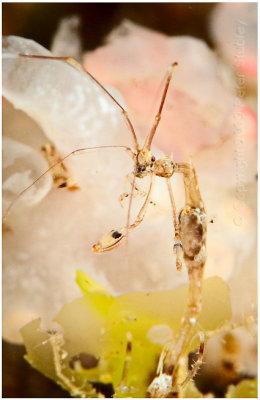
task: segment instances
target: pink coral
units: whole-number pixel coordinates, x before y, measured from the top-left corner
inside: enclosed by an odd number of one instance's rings
[[[180,161],[197,152],[202,148],[215,145],[222,139],[233,134],[233,116],[235,111],[235,93],[228,89],[221,78],[221,66],[219,61],[211,50],[200,40],[189,37],[168,37],[126,21],[110,35],[105,46],[86,54],[84,65],[88,70],[93,72],[98,79],[107,84],[117,88],[123,96],[139,133],[144,137],[148,133],[154,115],[151,111],[151,107],[160,97],[159,86],[168,66],[174,61],[179,62],[179,67],[174,74],[172,87],[170,87],[162,119],[154,142],[166,153],[172,152],[175,159]],[[249,135],[255,135],[255,127],[251,122],[255,117],[244,113],[245,132]]]

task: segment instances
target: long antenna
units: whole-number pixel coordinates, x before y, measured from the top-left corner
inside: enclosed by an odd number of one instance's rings
[[[50,59],[59,61],[64,61],[71,66],[77,70],[84,73],[90,77],[90,79],[96,83],[110,98],[121,110],[122,114],[125,119],[127,125],[132,135],[136,151],[137,149],[138,151],[138,142],[134,128],[132,123],[129,117],[127,112],[120,104],[109,92],[96,78],[79,63],[74,59],[70,57],[59,57],[35,55],[29,55],[20,53],[19,56],[27,58],[46,59]]]
[[[173,62],[175,63],[172,63],[169,69],[164,89],[159,108],[154,120],[153,126],[150,132],[145,141],[145,143],[143,147],[148,149],[149,150],[150,150],[151,144],[157,128],[159,124],[161,117],[162,110],[164,105],[167,93],[172,76],[174,69],[178,66],[178,62]]]
[[[59,165],[68,158],[73,155],[82,152],[90,150],[101,149],[106,149],[123,148],[127,150],[132,152],[132,150],[128,147],[119,145],[111,146],[106,146],[86,147],[85,148],[77,149],[71,152],[61,159],[53,164],[44,172],[28,186],[19,193],[11,202],[7,208],[3,216],[3,221],[4,223],[6,219],[14,205],[22,195],[26,192],[45,175],[58,165]]]

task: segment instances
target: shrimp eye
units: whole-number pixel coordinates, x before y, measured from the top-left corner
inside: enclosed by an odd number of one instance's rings
[[[121,237],[122,235],[123,234],[117,231],[113,231],[113,232],[111,236],[115,239],[117,239]]]
[[[67,184],[68,183],[65,182],[61,183],[58,187],[58,188],[62,188],[67,187]]]

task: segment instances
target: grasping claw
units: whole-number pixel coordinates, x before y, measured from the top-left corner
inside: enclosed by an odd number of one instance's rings
[[[112,250],[113,249],[119,245],[121,240],[126,236],[126,228],[119,230],[112,230],[108,233],[103,236],[98,243],[93,245],[92,247],[92,251],[96,253],[99,253]]]
[[[176,239],[178,240],[175,239],[175,242],[173,247],[173,251],[176,263],[176,267],[178,271],[181,271],[182,268],[184,263],[184,257],[183,246],[180,240]]]

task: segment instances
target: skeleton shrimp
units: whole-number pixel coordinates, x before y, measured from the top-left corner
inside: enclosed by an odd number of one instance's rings
[[[140,146],[133,126],[127,112],[99,81],[89,72],[84,69],[78,62],[69,57],[53,57],[34,55],[19,54],[20,57],[59,60],[67,63],[81,73],[87,74],[90,79],[104,91],[119,108],[123,116],[134,143],[133,148],[122,146],[101,146],[102,148],[119,147],[127,151],[134,161],[133,176],[130,193],[122,196],[129,197],[127,221],[125,226],[112,230],[104,235],[92,248],[93,252],[98,253],[106,252],[118,247],[127,236],[129,231],[138,227],[144,218],[148,207],[151,202],[151,197],[155,176],[164,178],[167,186],[171,206],[174,229],[173,252],[176,262],[176,267],[179,272],[185,264],[188,271],[189,283],[188,301],[186,311],[181,321],[181,327],[171,342],[165,346],[162,352],[158,368],[158,374],[147,390],[152,397],[167,397],[176,395],[192,377],[196,372],[203,355],[204,344],[202,334],[198,361],[191,372],[183,382],[178,382],[178,371],[181,359],[186,356],[185,351],[201,309],[202,284],[204,268],[206,257],[206,243],[207,221],[204,205],[200,192],[195,170],[191,162],[176,163],[171,157],[166,156],[156,159],[151,150],[151,145],[160,121],[165,101],[174,70],[178,64],[175,62],[170,65],[160,102],[159,108],[155,117],[152,128],[145,140],[144,144]],[[131,208],[136,186],[136,180],[147,176],[150,178],[149,188],[135,220],[131,223]],[[185,188],[185,207],[177,214],[170,178],[176,173],[182,174]],[[54,163],[29,186],[18,195],[11,203],[6,211],[5,218],[19,197],[39,180],[45,174],[60,165],[71,156],[91,148],[82,148],[73,151]]]

